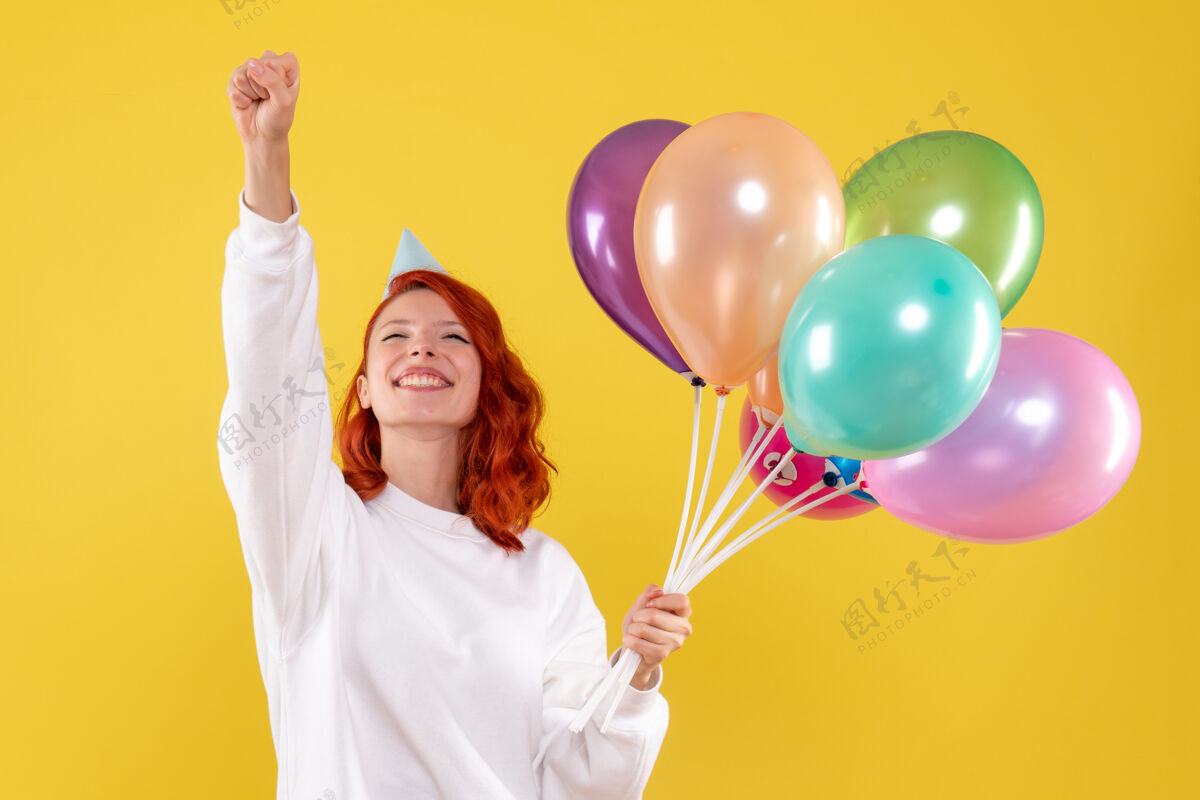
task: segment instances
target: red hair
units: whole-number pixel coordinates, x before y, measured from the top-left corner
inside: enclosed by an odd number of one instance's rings
[[[365,375],[368,345],[377,319],[389,301],[398,294],[420,288],[430,289],[442,297],[465,326],[481,358],[481,377],[476,416],[461,432],[458,483],[458,504],[481,532],[508,552],[525,550],[519,537],[550,494],[549,471],[558,469],[546,456],[538,431],[544,415],[544,398],[538,385],[506,341],[498,314],[490,302],[477,290],[439,271],[413,270],[399,274],[388,285],[387,295],[369,319],[363,343],[363,357],[338,415],[338,445],[342,456],[344,481],[365,501],[381,493],[389,479],[381,466],[381,440],[379,424],[371,408],[363,409],[354,390],[359,376]]]

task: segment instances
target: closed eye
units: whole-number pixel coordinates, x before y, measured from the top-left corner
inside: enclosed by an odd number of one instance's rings
[[[462,335],[456,334],[449,334],[443,338],[454,338],[464,343],[470,343]],[[404,334],[400,333],[393,333],[383,338],[383,342],[397,336],[404,338],[408,337]]]

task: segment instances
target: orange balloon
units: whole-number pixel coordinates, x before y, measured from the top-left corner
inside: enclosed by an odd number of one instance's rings
[[[758,368],[779,342],[785,318],[803,285],[830,258],[844,249],[845,209],[840,184],[828,159],[806,135],[783,120],[764,114],[737,112],[716,116],[684,130],[663,151],[648,173],[637,203],[634,224],[635,255],[645,294],[673,344],[694,372],[720,390],[742,385]]]
[[[750,400],[752,404],[768,410],[779,416],[783,414],[784,408],[779,381],[777,365],[778,355],[777,349],[769,358],[748,380],[747,387]]]

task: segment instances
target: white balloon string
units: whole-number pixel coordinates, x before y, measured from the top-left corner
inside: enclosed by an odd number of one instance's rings
[[[757,454],[757,447],[767,428],[760,422],[750,444],[724,486],[714,506],[706,517],[697,537],[689,541],[690,547],[684,551],[685,564],[677,565],[670,576],[671,585],[664,585],[664,591],[668,593],[675,591],[682,576],[683,569],[690,564],[694,552],[705,539],[712,528],[753,465],[751,457]]]
[[[750,531],[753,531],[772,522],[793,508],[805,499],[821,489],[826,487],[824,480],[819,480],[803,492],[790,499],[784,504],[758,522]]]
[[[626,649],[618,660],[617,664],[610,669],[601,682],[592,692],[583,706],[569,725],[571,731],[577,733],[581,731],[594,714],[604,696],[621,675],[629,666],[632,661],[636,670],[636,662],[641,656],[634,651]]]
[[[618,689],[614,700],[609,709],[601,726],[601,733],[607,733],[610,724],[623,696],[641,661],[641,656],[635,653],[636,658],[630,660],[629,664],[620,674]]]
[[[756,434],[756,438],[751,443],[734,473],[733,477],[726,487],[732,495],[762,458],[778,430],[784,424],[781,416],[763,437]],[[759,434],[764,430],[765,426],[760,420],[759,425]],[[730,497],[726,504],[733,498]]]
[[[778,520],[762,527],[751,536],[736,544],[732,543],[714,556],[695,574],[688,577],[681,588],[682,593],[688,593],[702,580],[722,563],[756,539],[794,518],[835,498],[856,490],[861,486],[857,481],[822,496],[815,500],[802,506]]]
[[[767,429],[762,422],[758,421],[756,430],[745,450],[723,492],[728,491],[735,491],[753,467],[755,462],[752,458],[758,451],[758,446],[763,439]]]
[[[780,416],[766,434],[758,442],[756,448],[753,440],[748,450],[754,450],[751,458],[747,459],[745,466],[743,468],[741,479],[736,482],[739,486],[746,476],[760,460],[773,439],[776,433],[783,424],[783,418]],[[759,426],[760,433],[766,426],[760,421]]]
[[[691,568],[696,553],[718,522],[721,515],[732,499],[738,488],[752,469],[758,463],[783,421],[782,416],[761,440],[756,448],[748,448],[743,460],[730,478],[713,508],[707,517],[697,537],[689,541],[689,547],[685,547],[682,564],[673,575],[673,585],[669,591],[677,591],[682,581],[682,574]]]
[[[716,412],[704,478],[701,487],[691,527],[683,552],[683,559],[685,564],[690,556],[692,544],[702,512],[711,478],[718,441],[720,426],[726,399],[726,395],[718,395]],[[675,570],[669,573],[666,584],[673,584],[675,580]],[[665,592],[668,585],[663,586]]]
[[[689,467],[685,497],[675,545],[667,575],[664,581],[664,588],[675,571],[691,509],[698,451],[701,409],[702,389],[701,385],[695,385],[694,390],[694,409]]]
[[[824,480],[818,480],[806,490],[792,498],[733,539],[728,546],[721,551],[738,545],[749,537],[754,535],[757,531],[778,519],[804,500],[821,489],[826,487]]]
[[[689,563],[687,570],[688,575],[701,568],[703,563],[721,543],[733,527],[745,513],[751,505],[765,490],[767,486],[774,482],[780,471],[789,464],[796,454],[794,449],[790,448],[780,457],[779,461],[771,471],[723,524],[695,557]],[[681,583],[687,583],[687,574]]]
[[[718,508],[723,511],[761,456],[771,437],[763,435],[767,430],[764,424],[760,421],[756,432],[728,481],[722,492],[722,496],[714,508],[714,513],[719,513]]]
[[[795,451],[790,448],[787,453],[782,454],[779,461],[763,481],[759,483],[751,493],[705,544],[704,548],[690,559],[686,568],[687,573],[695,572],[717,546],[724,540],[731,529],[745,513],[754,500],[758,498],[794,457]],[[686,580],[686,576],[678,582],[682,585]]]
[[[776,433],[783,423],[783,418],[779,417],[776,422],[762,439],[757,447],[751,446],[748,451],[752,450],[751,458],[745,460],[745,464],[739,464],[739,468],[735,473],[731,482],[727,487],[730,495],[721,506],[722,511],[732,499],[733,495],[755,466],[760,462]],[[760,430],[764,427],[760,421]]]

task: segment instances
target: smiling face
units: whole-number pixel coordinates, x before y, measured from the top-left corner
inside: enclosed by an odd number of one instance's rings
[[[371,333],[364,376],[358,378],[356,389],[362,408],[372,408],[381,428],[404,426],[413,434],[436,436],[461,429],[473,420],[477,407],[481,376],[481,364],[479,354],[467,329],[440,295],[428,288],[416,288],[397,295],[379,315]]]

